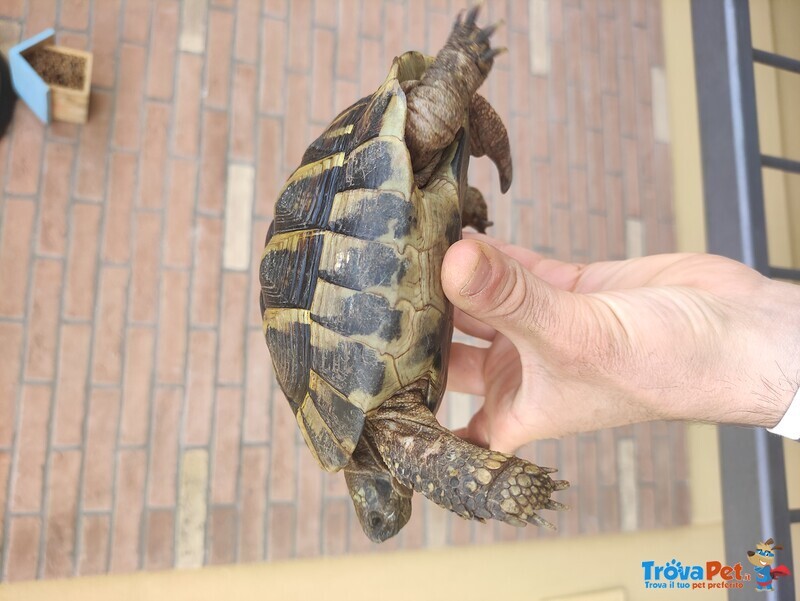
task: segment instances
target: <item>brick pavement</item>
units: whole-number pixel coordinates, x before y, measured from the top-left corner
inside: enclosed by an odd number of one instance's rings
[[[45,129],[21,103],[0,150],[0,349],[0,578],[11,580],[464,544],[671,526],[688,522],[688,494],[683,426],[653,424],[536,443],[523,453],[547,465],[557,465],[574,486],[559,498],[575,508],[558,516],[559,533],[464,522],[417,498],[412,519],[400,536],[377,548],[361,535],[341,478],[318,471],[272,378],[259,323],[256,267],[277,192],[308,144],[335,113],[382,82],[392,56],[408,48],[436,51],[463,1],[431,0],[0,0],[0,48],[54,25],[61,45],[92,49],[95,57],[91,119],[84,127],[57,123]],[[669,152],[658,3],[645,0],[490,0],[488,18],[507,20],[495,39],[511,51],[498,60],[485,92],[510,127],[516,178],[509,195],[501,195],[489,162],[474,161],[470,178],[490,196],[494,235],[563,259],[594,261],[673,249]],[[464,424],[476,400],[454,394],[441,413],[445,423]]]

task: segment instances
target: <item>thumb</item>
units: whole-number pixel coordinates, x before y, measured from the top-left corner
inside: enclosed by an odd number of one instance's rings
[[[490,245],[474,240],[462,240],[453,245],[447,252],[442,269],[442,281],[444,292],[454,305],[513,340],[529,338],[531,334],[547,335],[561,319],[557,315],[573,311],[575,302],[571,294],[556,289],[528,271],[515,260]]]

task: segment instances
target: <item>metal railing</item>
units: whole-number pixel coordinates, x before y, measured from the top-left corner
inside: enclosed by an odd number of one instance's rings
[[[773,278],[800,280],[800,270],[774,267],[769,264],[761,168],[800,173],[800,162],[762,154],[759,145],[754,78],[754,61],[773,67],[800,73],[799,60],[752,48],[748,0],[692,0],[692,17],[708,247],[708,251],[736,259]],[[800,509],[788,509],[783,440],[763,430],[723,426],[719,430],[726,559],[730,565],[747,560],[746,551],[757,543],[771,537],[784,547],[779,556],[780,563],[792,566],[791,523],[800,521]],[[781,601],[796,601],[795,575],[778,581],[774,591],[760,598]],[[729,600],[753,599],[753,585],[729,590]]]

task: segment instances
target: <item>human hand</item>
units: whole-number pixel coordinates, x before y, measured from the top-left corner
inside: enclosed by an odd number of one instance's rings
[[[671,254],[583,265],[547,259],[534,252],[475,234],[465,234],[465,239],[449,248],[442,270],[443,290],[456,307],[455,324],[460,331],[491,343],[486,349],[454,342],[451,352],[448,388],[486,398],[462,435],[478,444],[509,453],[531,440],[658,419],[678,419],[772,427],[781,419],[800,383],[800,287],[770,280],[742,264],[719,256],[699,254]]]

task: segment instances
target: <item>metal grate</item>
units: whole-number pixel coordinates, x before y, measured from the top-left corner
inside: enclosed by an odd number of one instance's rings
[[[754,61],[774,67],[800,73],[800,61],[752,48],[748,0],[692,0],[692,20],[709,252],[725,255],[738,260],[773,278],[800,280],[800,271],[769,266],[761,168],[768,168],[800,173],[800,161],[760,154],[754,78]],[[726,556],[729,564],[743,561],[757,540],[773,537],[784,547],[780,557],[782,563],[792,565],[791,523],[800,521],[800,510],[788,508],[782,439],[759,428],[753,429],[724,426],[719,429]],[[794,579],[788,578],[779,581],[775,591],[763,598],[780,601],[795,601],[796,593]],[[752,586],[741,590],[729,590],[729,600],[752,599]]]

